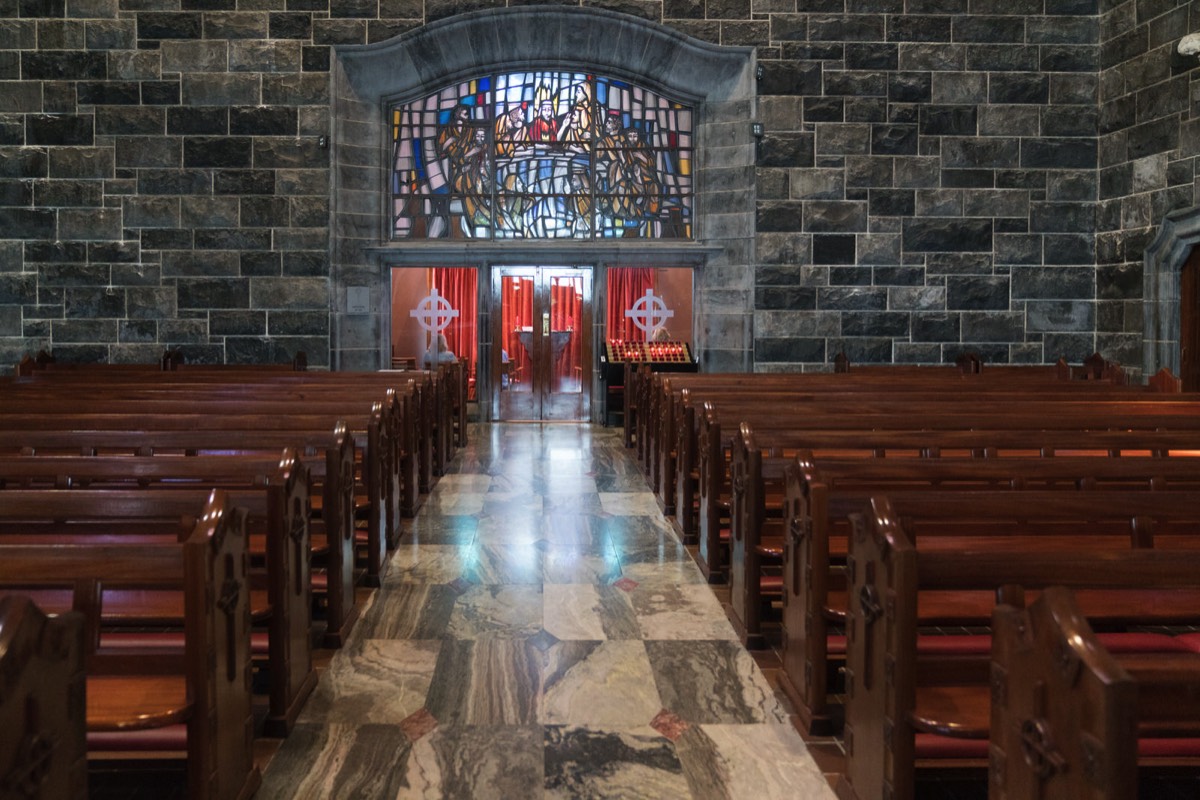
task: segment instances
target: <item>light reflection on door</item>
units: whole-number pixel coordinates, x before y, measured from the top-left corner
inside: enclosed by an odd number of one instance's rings
[[[499,420],[587,420],[590,416],[590,391],[592,366],[591,317],[591,268],[532,266],[505,266],[492,269],[493,308],[501,309],[493,318],[493,367],[492,374],[493,418]]]

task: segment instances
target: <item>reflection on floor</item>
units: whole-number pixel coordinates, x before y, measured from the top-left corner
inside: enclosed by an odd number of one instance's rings
[[[582,797],[611,798],[821,798],[834,796],[756,660],[738,643],[717,599],[662,516],[633,459],[614,430],[583,425],[481,425],[407,529],[382,588],[374,593],[349,645],[332,654],[297,728],[271,755],[258,798],[381,797],[481,798]]]
[[[840,740],[801,740],[787,720],[786,702],[775,690],[780,662],[777,648],[749,653],[738,645],[721,609],[729,591],[706,585],[655,503],[636,464],[613,430],[586,426],[517,424],[473,427],[471,445],[457,457],[415,520],[405,520],[405,535],[382,590],[360,590],[366,611],[346,648],[317,653],[322,678],[295,731],[287,740],[255,740],[265,779],[257,798],[637,798],[832,798],[828,783],[843,766]],[[88,781],[91,800],[185,800],[187,790],[178,764],[155,769],[141,763],[139,775],[93,767]],[[987,800],[986,778],[980,770],[951,774],[919,778],[915,795],[922,800]],[[1194,800],[1200,796],[1200,775],[1185,769],[1181,774],[1144,775],[1137,796],[1159,800]]]

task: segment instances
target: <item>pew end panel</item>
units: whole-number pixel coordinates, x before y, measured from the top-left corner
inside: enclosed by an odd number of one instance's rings
[[[728,494],[722,498],[722,491],[728,475],[724,448],[721,439],[721,425],[716,416],[715,410],[707,405],[699,418],[699,447],[697,456],[699,545],[700,569],[710,583],[725,583],[728,558],[727,552],[729,528]]]
[[[850,516],[853,555],[847,559],[849,605],[846,622],[847,651],[845,678],[848,709],[843,731],[844,746],[847,754],[846,768],[835,789],[842,800],[870,800],[897,792],[912,786],[915,773],[915,748],[912,736],[898,735],[905,721],[895,717],[895,708],[912,709],[916,699],[916,678],[912,671],[885,668],[890,653],[900,658],[897,647],[907,648],[908,663],[916,662],[916,604],[896,596],[896,587],[914,582],[917,571],[917,549],[903,535],[895,516],[870,517],[864,512]]]
[[[814,735],[830,735],[840,732],[842,727],[842,706],[830,701],[831,682],[834,678],[829,653],[830,622],[827,597],[834,586],[830,542],[829,488],[816,474],[809,457],[801,452],[785,470],[785,501],[786,547],[784,556],[783,655],[782,686],[796,708],[800,731]],[[835,587],[844,591],[844,583],[838,582]],[[836,567],[841,578],[841,564]]]
[[[191,797],[203,797],[207,791],[214,797],[247,798],[253,795],[261,781],[261,774],[253,759],[254,719],[251,698],[252,666],[250,639],[252,624],[249,597],[249,566],[245,509],[230,506],[216,491],[192,535],[184,545],[187,618],[185,626],[188,677],[194,709],[188,732],[188,770]],[[201,765],[193,770],[193,759]]]
[[[304,463],[292,457],[281,462],[280,477],[268,488],[267,507],[267,535],[282,540],[268,543],[267,558],[268,588],[272,610],[270,625],[268,668],[271,672],[269,710],[264,723],[264,734],[281,738],[289,733],[318,680],[311,653],[312,608],[310,472]]]
[[[1030,797],[1057,800],[1130,798],[1137,796],[1137,753],[1129,746],[1137,738],[1136,683],[1115,657],[1100,645],[1069,591],[1061,587],[1048,587],[1026,610],[1002,603],[993,612],[991,731],[989,750],[989,797],[993,800],[1013,800]]]
[[[340,423],[335,430],[336,445],[325,450],[326,474],[322,489],[322,508],[321,515],[329,545],[329,557],[326,567],[328,590],[327,594],[325,646],[337,648],[345,642],[357,620],[359,610],[355,602],[355,529],[354,508],[355,486],[355,452],[353,439]]]
[[[782,553],[785,548],[781,493],[785,460],[765,455],[749,425],[743,423],[733,440],[730,464],[730,496],[729,579],[731,591],[730,619],[745,646],[751,649],[763,649],[768,645],[763,623],[768,616],[773,622],[779,618],[774,604],[782,598]]]
[[[48,617],[30,598],[19,594],[0,595],[0,731],[0,785],[5,797],[87,800],[88,788],[86,748],[86,728],[83,615],[74,612]]]

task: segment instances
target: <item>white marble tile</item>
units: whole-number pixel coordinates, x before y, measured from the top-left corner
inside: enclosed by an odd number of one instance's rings
[[[602,507],[605,513],[620,516],[638,516],[657,515],[661,513],[654,495],[649,492],[601,492],[599,495]]]
[[[546,546],[543,550],[542,572],[544,581],[551,583],[589,583],[606,585],[621,576],[620,564],[614,555],[595,555],[584,553],[574,549]]]
[[[541,495],[524,492],[491,492],[482,496],[483,502],[478,512],[493,517],[502,517],[513,514],[541,513],[543,509],[543,499]]]
[[[299,721],[332,724],[399,723],[424,705],[441,645],[441,641],[413,641],[372,639],[357,642],[338,651],[334,656],[300,715]]]
[[[445,474],[439,478],[432,494],[437,495],[462,492],[473,493],[487,493],[492,483],[492,477],[486,474],[472,473],[463,473],[455,474]]]
[[[544,478],[545,494],[593,494],[597,492],[596,478],[588,475],[573,474],[559,470],[557,463],[549,469]]]
[[[446,636],[456,639],[516,639],[532,635],[542,628],[542,614],[543,604],[542,587],[538,585],[506,585],[472,586],[458,598],[451,613]]]
[[[698,726],[678,743],[677,748],[697,799],[753,797],[757,800],[792,800],[799,797],[808,800],[833,800],[836,796],[825,777],[812,759],[799,735],[790,724],[767,724],[733,725],[712,724]]]
[[[475,547],[475,557],[464,571],[464,577],[476,584],[541,584],[543,579],[542,561],[544,552],[535,544],[482,545]]]
[[[426,499],[425,504],[422,508],[422,513],[428,515],[436,514],[441,515],[475,515],[481,513],[484,508],[484,498],[489,496],[482,492],[438,492],[434,491]]]
[[[622,558],[621,563],[622,576],[638,582],[643,589],[656,588],[667,590],[674,586],[682,584],[701,585],[711,593],[711,588],[697,566],[690,559],[673,561],[669,559],[631,563]]]
[[[734,640],[738,638],[710,587],[703,584],[678,584],[663,586],[640,585],[632,590],[631,599],[645,639],[710,640]]]
[[[449,516],[421,511],[414,519],[402,521],[402,529],[401,544],[468,545],[474,541],[479,521],[473,516],[461,515]]]
[[[589,584],[548,584],[544,584],[544,617],[543,626],[549,633],[562,640],[640,639],[640,631],[628,593],[614,587]]]
[[[391,583],[450,583],[461,576],[474,557],[474,546],[408,544],[397,548],[391,559],[389,572],[384,578],[384,587]]]
[[[546,652],[542,677],[543,695],[539,721],[545,724],[562,724],[595,728],[627,728],[648,724],[663,707],[643,644],[639,641],[583,642],[558,642]]]
[[[544,517],[539,513],[525,513],[493,517],[483,517],[479,519],[476,531],[476,543],[482,546],[517,545],[531,545],[544,538],[543,525]]]
[[[542,515],[541,534],[546,543],[557,549],[569,549],[593,555],[606,555],[615,554],[611,539],[599,519],[591,515],[572,513],[569,509],[559,513],[547,513]]]
[[[561,515],[565,514],[596,515],[603,513],[599,496],[595,491],[588,493],[558,493],[548,494],[543,497],[543,509],[545,514]]]

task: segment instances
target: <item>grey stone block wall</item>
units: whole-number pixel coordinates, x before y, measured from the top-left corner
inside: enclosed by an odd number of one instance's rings
[[[701,334],[724,344],[707,359],[711,368],[824,369],[840,349],[856,361],[939,362],[970,348],[992,361],[1036,362],[1100,351],[1129,365],[1141,362],[1143,253],[1166,212],[1194,206],[1200,131],[1196,64],[1171,59],[1180,36],[1200,28],[1199,13],[1187,3],[1101,0],[736,0],[708,4],[669,0],[617,0],[590,4],[655,23],[707,42],[755,48],[760,74],[749,110],[765,127],[756,170],[746,181],[757,204],[753,225],[734,219],[729,241],[750,240],[712,259],[699,276]],[[38,348],[78,360],[147,361],[173,345],[200,361],[280,361],[303,349],[314,366],[373,366],[381,332],[339,315],[346,285],[377,285],[378,272],[355,273],[361,242],[331,232],[335,197],[351,234],[358,211],[363,242],[377,236],[371,198],[379,170],[369,132],[362,153],[345,148],[378,113],[377,106],[335,119],[334,46],[374,44],[460,13],[505,5],[435,0],[247,0],[238,3],[207,0],[0,0],[0,370]],[[334,172],[324,137],[335,137],[345,168]]]
[[[1100,86],[1099,189],[1097,252],[1097,338],[1102,347],[1129,354],[1129,361],[1140,360],[1148,375],[1163,366],[1179,371],[1179,273],[1196,241],[1194,218],[1197,204],[1196,156],[1200,155],[1200,87],[1196,71],[1197,59],[1179,57],[1176,48],[1181,37],[1200,29],[1200,9],[1185,3],[1119,3],[1108,0],[1102,8],[1101,23],[1103,60]]]

